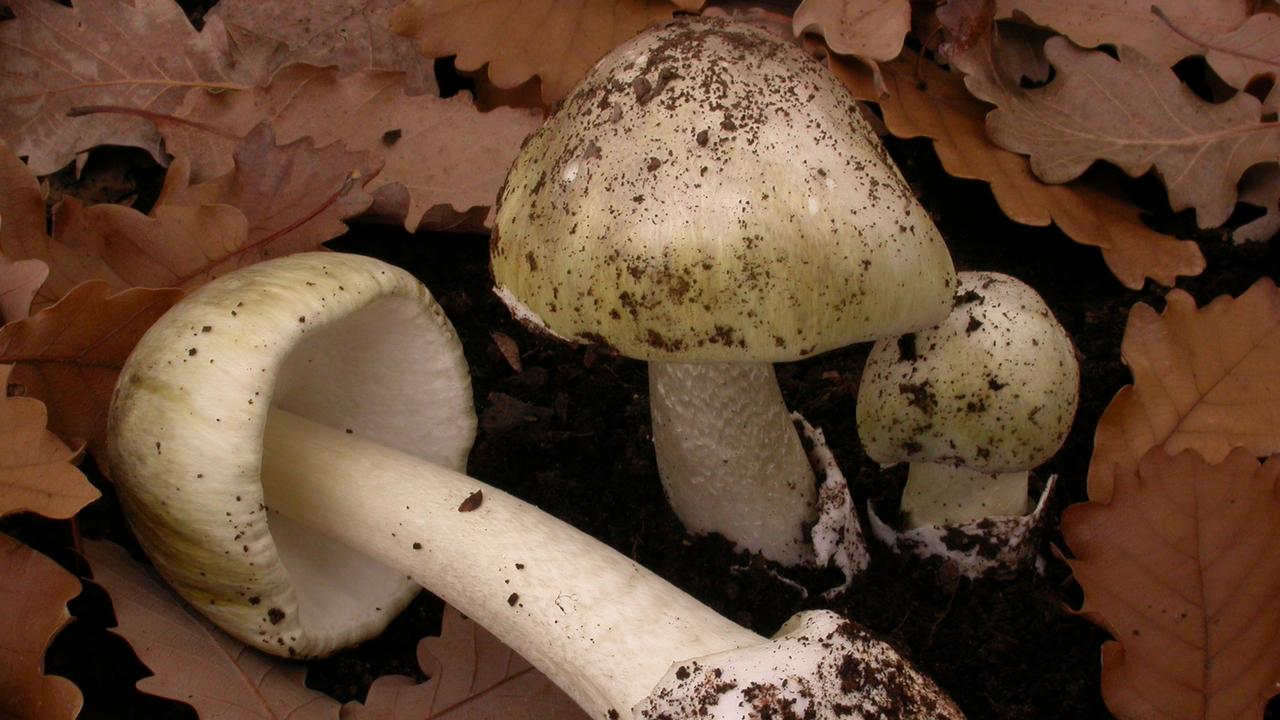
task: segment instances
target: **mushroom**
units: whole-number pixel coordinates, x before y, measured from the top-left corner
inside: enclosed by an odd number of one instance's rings
[[[1015,278],[994,272],[962,272],[952,311],[941,325],[896,339],[877,341],[868,358],[858,391],[857,427],[867,455],[884,466],[909,461],[908,478],[900,501],[905,530],[934,529],[915,536],[927,548],[953,557],[970,576],[1014,565],[1034,550],[1027,538],[1043,510],[1052,482],[1034,507],[1028,497],[1028,471],[1048,460],[1064,442],[1076,411],[1080,371],[1071,339],[1036,292]]]
[[[377,634],[422,584],[488,628],[547,675],[595,718],[660,718],[670,709],[704,703],[715,717],[748,717],[743,707],[812,709],[812,717],[835,718],[846,706],[867,714],[942,707],[939,717],[961,717],[940,690],[882,642],[830,611],[802,612],[772,641],[734,624],[618,552],[518,499],[461,473],[476,428],[468,372],[454,329],[427,290],[405,272],[375,260],[335,253],[310,253],[264,262],[218,278],[179,302],[146,333],[123,368],[112,402],[109,432],[110,468],[130,524],[161,575],[190,603],[231,635],[260,650],[290,657],[318,657]]]
[[[500,194],[490,254],[497,293],[523,322],[567,341],[606,344],[626,356],[649,362],[651,414],[659,472],[672,508],[693,533],[719,532],[742,547],[788,565],[813,560],[805,530],[815,519],[815,478],[769,363],[798,360],[853,343],[907,332],[941,322],[948,310],[955,280],[950,256],[938,232],[840,83],[797,46],[756,27],[690,16],[644,32],[606,55],[539,130],[525,142]]]

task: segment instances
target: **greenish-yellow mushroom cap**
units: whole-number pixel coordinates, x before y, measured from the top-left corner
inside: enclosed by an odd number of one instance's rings
[[[790,361],[856,342],[908,332],[943,320],[949,308],[956,277],[944,242],[849,96],[825,68],[795,45],[753,27],[704,18],[682,18],[637,36],[602,59],[566,101],[525,144],[501,190],[491,253],[497,292],[524,319],[571,341],[606,343],[628,356],[651,361],[705,362]]]

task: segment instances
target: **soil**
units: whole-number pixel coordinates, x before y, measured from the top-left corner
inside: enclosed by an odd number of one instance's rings
[[[959,269],[995,270],[1017,276],[1037,289],[1076,341],[1082,364],[1082,401],[1070,436],[1059,454],[1035,474],[1041,481],[1052,472],[1061,477],[1041,549],[1043,573],[1030,569],[1011,579],[970,582],[945,566],[899,557],[876,545],[869,574],[852,589],[827,603],[819,594],[840,580],[836,572],[792,572],[737,552],[722,537],[689,537],[666,506],[658,480],[650,437],[645,366],[595,347],[566,347],[532,335],[514,321],[491,293],[485,236],[440,234],[410,235],[392,227],[357,225],[329,248],[373,255],[411,270],[433,291],[456,326],[471,364],[480,427],[469,466],[472,475],[530,501],[634,558],[723,614],[767,636],[797,610],[828,606],[882,635],[951,694],[970,718],[997,720],[1108,718],[1099,690],[1100,648],[1108,634],[1072,612],[1082,595],[1054,550],[1064,548],[1057,526],[1062,507],[1086,500],[1084,485],[1095,425],[1110,399],[1130,378],[1119,352],[1127,312],[1136,301],[1162,308],[1165,288],[1125,289],[1111,276],[1098,250],[1073,243],[1055,228],[1028,228],[1004,219],[985,184],[951,178],[942,171],[927,141],[889,141],[889,150],[943,232]],[[84,718],[187,718],[195,715],[186,704],[142,695],[132,685],[148,673],[126,643],[107,630],[115,623],[106,593],[89,582],[70,606],[74,621],[51,643],[46,672],[71,678],[85,693]],[[855,394],[868,345],[860,345],[776,368],[788,405],[824,431],[857,499],[877,501],[891,517],[903,472],[883,472],[861,452],[854,420]],[[419,637],[439,632],[441,602],[424,593],[380,638],[326,660],[308,663],[307,684],[343,701],[363,698],[372,679],[389,672],[421,677],[413,654]],[[1264,274],[1280,279],[1280,249],[1275,242],[1234,247],[1221,233],[1197,234],[1189,213],[1170,213],[1155,179],[1121,183],[1151,214],[1157,228],[1198,240],[1209,264],[1201,275],[1178,282],[1202,304],[1221,294],[1238,295]],[[123,544],[143,559],[120,515],[109,484],[92,474],[92,462],[84,464],[105,497],[81,513],[74,525],[21,516],[0,522],[1,529],[36,547],[75,572],[88,573],[74,549],[77,537],[105,537]],[[97,152],[79,182],[92,182],[95,168],[135,168],[123,174],[141,208],[154,198],[155,172],[131,150]],[[513,370],[491,335],[507,334],[519,348],[522,371]],[[1280,718],[1280,701],[1271,702],[1266,718]]]

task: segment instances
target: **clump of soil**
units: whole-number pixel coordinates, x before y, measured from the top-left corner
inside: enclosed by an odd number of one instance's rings
[[[1109,718],[1100,698],[1098,659],[1107,634],[1069,611],[1080,604],[1079,591],[1052,549],[1063,545],[1056,523],[1064,506],[1086,500],[1084,485],[1094,428],[1108,401],[1130,378],[1120,358],[1120,342],[1129,307],[1140,300],[1162,308],[1163,288],[1127,291],[1110,275],[1097,250],[1072,243],[1055,229],[1023,227],[1004,219],[985,184],[946,177],[927,142],[889,142],[891,152],[945,236],[959,268],[992,270],[1015,275],[1038,290],[1074,339],[1081,356],[1082,400],[1072,432],[1059,454],[1035,474],[1041,482],[1052,472],[1061,476],[1041,553],[1043,570],[1000,581],[969,582],[949,567],[898,557],[875,545],[868,577],[831,602],[821,601],[820,592],[840,581],[835,571],[785,572],[809,592],[807,598],[764,560],[737,553],[720,537],[688,537],[665,504],[651,445],[645,364],[612,355],[603,347],[566,347],[526,332],[490,292],[486,237],[441,234],[410,236],[395,228],[357,225],[331,248],[374,255],[411,270],[427,284],[453,319],[471,364],[480,429],[470,461],[470,474],[533,503],[584,530],[664,576],[728,617],[767,635],[800,608],[829,607],[881,634],[949,692],[970,718],[996,720]],[[56,638],[48,654],[47,672],[69,677],[86,692],[84,718],[192,718],[188,705],[146,696],[131,686],[147,673],[125,642],[105,631],[113,622],[106,593],[90,584],[70,606],[76,620]],[[855,393],[868,348],[864,344],[776,368],[787,403],[824,431],[858,501],[874,500],[891,516],[905,470],[882,471],[860,450],[854,418]],[[419,637],[439,631],[441,603],[425,593],[380,638],[327,660],[309,663],[308,684],[341,700],[361,699],[376,676],[395,672],[421,678],[413,654]],[[1280,276],[1280,252],[1274,243],[1235,247],[1215,236],[1199,237],[1209,265],[1201,276],[1178,282],[1202,304],[1223,293],[1239,294],[1262,275]],[[81,573],[70,525],[22,517],[4,520],[3,529]],[[106,496],[78,516],[78,533],[122,542],[140,558],[106,483],[96,480]],[[1167,230],[1193,237],[1195,228],[1186,213],[1175,215],[1165,209],[1154,218]],[[495,342],[494,331],[516,340],[523,370],[516,373]],[[1163,193],[1148,180],[1126,183],[1148,207],[1159,207]],[[1276,701],[1266,717],[1278,717]]]

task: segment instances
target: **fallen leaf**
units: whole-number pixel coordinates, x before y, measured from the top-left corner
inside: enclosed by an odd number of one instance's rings
[[[163,163],[165,159],[155,127],[141,117],[120,114],[73,117],[67,113],[77,107],[109,105],[125,106],[151,113],[171,113],[193,87],[224,90],[245,87],[234,79],[225,57],[224,37],[220,24],[207,25],[203,32],[194,31],[181,7],[170,0],[81,0],[72,8],[47,0],[9,0],[5,4],[15,17],[0,24],[0,78],[0,135],[19,156],[26,156],[35,175],[49,174],[68,164],[76,155],[102,144],[138,146]]]
[[[1088,481],[1089,498],[1098,502],[1108,502],[1114,477],[1135,473],[1139,460],[1154,446],[1173,454],[1192,448],[1211,463],[1221,462],[1233,448],[1243,447],[1256,457],[1280,453],[1280,335],[1280,293],[1273,281],[1264,277],[1238,298],[1222,296],[1197,310],[1193,297],[1178,289],[1167,294],[1165,311],[1159,315],[1150,306],[1140,303],[1131,309],[1120,351],[1135,380],[1117,394],[1098,422]]]
[[[491,207],[524,138],[542,122],[539,111],[499,108],[487,113],[478,112],[465,92],[444,100],[433,96],[410,96],[404,93],[403,74],[371,71],[339,78],[335,70],[296,64],[281,70],[267,87],[244,93],[193,94],[179,114],[180,121],[160,124],[169,150],[179,157],[191,157],[193,178],[205,178],[226,172],[227,149],[259,123],[269,119],[280,141],[287,143],[309,136],[318,146],[341,142],[353,152],[364,151],[386,158],[381,172],[364,187],[378,199],[404,191],[404,224],[411,231],[417,230],[425,216],[446,223],[451,216],[433,211],[443,205],[464,214],[473,207]]]
[[[697,11],[705,0],[486,0],[405,0],[391,15],[391,31],[413,38],[421,54],[430,58],[455,56],[455,66],[461,71],[473,71],[487,65],[488,78],[499,87],[515,87],[536,76],[541,79],[542,99],[548,107],[565,97],[600,57],[654,22],[671,17],[678,10]]]
[[[0,252],[5,248],[47,240],[45,202],[36,177],[22,160],[0,140]],[[49,269],[43,262],[32,260],[13,261],[7,256],[0,254],[0,313],[5,323],[27,317],[37,290],[47,277]]]
[[[585,720],[588,716],[548,679],[480,626],[465,618],[454,608],[446,605],[440,637],[423,638],[418,647],[418,661],[430,680],[420,684],[402,676],[383,677],[373,682],[364,705],[349,704],[343,709],[342,720],[419,720],[443,717],[478,720],[527,717],[542,720]]]
[[[1263,208],[1264,215],[1240,226],[1232,232],[1232,239],[1236,244],[1269,240],[1280,231],[1280,165],[1269,163],[1259,166],[1255,166],[1245,173],[1241,183],[1240,201]]]
[[[341,76],[367,70],[404,71],[409,94],[416,95],[438,92],[432,61],[419,55],[409,39],[391,33],[389,27],[390,13],[399,0],[310,0],[306,2],[262,2],[258,0],[220,0],[205,17],[221,19],[230,35],[234,57],[256,56],[263,77],[270,77],[279,69],[291,63],[305,63],[318,66],[336,66]]]
[[[1137,50],[1147,57],[1167,67],[1187,56],[1201,52],[1197,46],[1176,33],[1150,10],[1154,3],[1179,27],[1200,36],[1213,36],[1228,32],[1245,22],[1250,12],[1251,3],[1246,0],[1121,0],[1083,0],[1065,4],[1057,0],[997,0],[997,18],[1012,18],[1015,11],[1024,15],[1037,25],[1053,28],[1083,47],[1094,47],[1105,44],[1126,45]]]
[[[998,106],[987,117],[986,128],[993,141],[1005,149],[1030,155],[1033,172],[1047,183],[1062,183],[1076,178],[1098,159],[1113,163],[1134,178],[1154,168],[1164,182],[1174,211],[1194,207],[1200,227],[1215,227],[1226,221],[1236,204],[1238,179],[1251,166],[1280,156],[1280,128],[1262,122],[1262,102],[1247,93],[1239,93],[1223,103],[1208,103],[1198,98],[1169,68],[1159,65],[1123,45],[1118,48],[1118,60],[1103,52],[1081,50],[1062,38],[1052,38],[1045,43],[1045,54],[1056,70],[1056,78],[1043,88],[1023,89],[974,57],[957,58],[956,66],[967,73],[966,85],[976,97]]]
[[[921,62],[908,50],[899,59],[880,65],[889,94],[881,98],[870,73],[859,65],[836,56],[830,58],[830,68],[856,98],[878,102],[888,129],[899,138],[930,137],[944,169],[952,176],[987,181],[1002,211],[1014,222],[1043,227],[1054,221],[1074,241],[1101,248],[1109,268],[1125,286],[1139,290],[1147,278],[1171,286],[1179,275],[1197,275],[1204,267],[1204,259],[1195,243],[1183,241],[1153,231],[1141,222],[1138,208],[1079,181],[1068,185],[1047,185],[1034,178],[1025,157],[996,147],[986,136],[983,123],[990,106],[969,95],[960,76],[929,62]]]
[[[225,635],[178,598],[161,581],[132,561],[121,547],[104,541],[85,541],[85,554],[93,570],[93,581],[108,590],[118,623],[116,633],[128,640],[141,661],[155,674],[136,683],[141,691],[191,704],[202,718],[222,720],[289,718],[293,720],[338,719],[339,702],[304,685],[305,666],[260,653]]]
[[[17,720],[70,720],[78,715],[83,703],[79,688],[64,678],[43,673],[45,651],[53,636],[71,620],[65,603],[79,594],[81,588],[77,579],[48,558],[0,532],[0,657],[5,658],[0,664],[0,716]]]
[[[23,388],[25,396],[43,400],[50,412],[50,428],[65,440],[84,443],[101,468],[105,468],[105,429],[110,397],[123,362],[145,330],[184,294],[180,289],[133,289],[112,295],[106,282],[92,281],[76,287],[54,306],[0,329],[0,362],[17,364],[9,379]]]
[[[261,125],[250,132],[234,151],[235,166],[224,175],[199,185],[188,185],[185,161],[175,161],[167,174],[161,193],[149,216],[117,203],[86,206],[67,196],[54,211],[54,236],[31,236],[0,248],[11,257],[34,258],[47,262],[53,272],[37,294],[36,305],[41,309],[57,301],[81,282],[104,279],[114,291],[135,287],[195,287],[211,278],[270,257],[315,249],[323,242],[346,232],[342,219],[362,212],[373,200],[360,186],[378,170],[377,159],[366,153],[351,153],[337,143],[317,149],[308,138],[277,146],[269,126]]]
[[[78,453],[46,429],[48,414],[43,403],[32,398],[0,396],[0,516],[25,511],[56,519],[69,518],[101,495],[72,463]],[[7,387],[12,365],[0,365],[0,387]]]
[[[1280,63],[1280,17],[1267,12],[1251,15],[1243,24],[1233,30],[1203,39],[1183,35],[1202,48],[1207,62],[1223,81],[1236,88],[1243,89],[1255,78],[1268,77],[1275,81]]]
[[[522,372],[522,363],[519,348],[515,340],[508,335],[498,331],[491,331],[490,335],[499,351],[510,367],[517,373]]]
[[[910,30],[911,8],[908,0],[803,0],[795,12],[792,23],[793,32],[796,37],[811,32],[822,35],[828,47],[834,52],[873,61],[891,60],[900,54],[905,37]]]
[[[1076,559],[1067,560],[1085,595],[1080,613],[1112,634],[1102,651],[1102,694],[1109,709],[1120,719],[1159,718],[1169,720],[1237,720],[1263,717],[1264,706],[1280,686],[1280,605],[1273,600],[1280,594],[1280,461],[1274,457],[1261,466],[1248,450],[1238,448],[1211,465],[1192,450],[1172,455],[1153,447],[1136,466],[1117,473],[1111,501],[1078,504],[1065,509],[1061,531]]]
[[[938,49],[946,58],[966,52],[984,37],[990,34],[994,27],[995,0],[948,0],[937,8],[935,15],[948,36]]]

